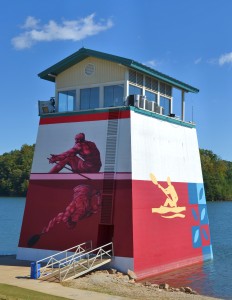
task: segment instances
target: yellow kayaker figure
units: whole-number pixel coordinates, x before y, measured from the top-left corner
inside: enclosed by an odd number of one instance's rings
[[[166,196],[167,197],[163,205],[162,205],[158,208],[152,208],[152,213],[157,213],[161,215],[165,218],[175,218],[177,217],[181,218],[185,218],[185,216],[182,212],[186,210],[186,207],[179,207],[178,208],[177,203],[179,199],[176,191],[174,186],[172,185],[170,177],[167,177],[167,184],[168,184],[167,188],[162,187],[158,182],[154,174],[150,173],[150,177],[152,181],[158,188],[162,190],[162,191]]]
[[[172,207],[177,207],[178,196],[174,187],[171,182],[170,177],[167,177],[168,188],[164,188],[159,184],[158,183],[158,188],[160,188],[164,193],[167,197],[167,198],[164,204],[165,207],[169,206]]]

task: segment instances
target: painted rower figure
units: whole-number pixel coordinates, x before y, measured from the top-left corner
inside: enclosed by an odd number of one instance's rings
[[[178,195],[176,191],[174,186],[172,185],[170,177],[167,178],[167,184],[168,184],[167,188],[162,187],[158,182],[154,174],[150,173],[150,177],[152,181],[158,188],[162,190],[162,191],[166,196],[167,197],[163,205],[162,205],[158,208],[152,208],[152,213],[157,213],[162,215],[162,217],[167,218],[174,218],[176,217],[185,218],[185,214],[180,213],[186,210],[186,207],[178,207],[177,205],[178,199],[179,201]],[[165,215],[165,216],[162,214],[166,214],[169,213],[174,213],[171,215]]]
[[[100,153],[97,147],[94,142],[89,141],[85,140],[85,133],[80,133],[75,136],[75,145],[70,149],[60,154],[51,154],[51,157],[49,159],[49,163],[55,163],[55,166],[48,173],[59,173],[63,168],[68,169],[74,173],[95,173],[99,172],[102,164],[101,163]],[[71,168],[67,168],[66,166],[67,165]]]

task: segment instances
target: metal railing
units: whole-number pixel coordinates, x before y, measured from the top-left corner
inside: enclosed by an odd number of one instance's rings
[[[113,243],[111,242],[88,252],[77,255],[73,255],[67,263],[60,262],[59,267],[59,282],[64,281],[66,280],[75,278],[101,266],[110,262],[113,255]]]
[[[68,249],[55,254],[47,257],[43,259],[36,261],[36,266],[37,278],[42,278],[46,277],[51,276],[58,272],[61,264],[65,265],[69,262],[71,258],[76,257],[83,253],[88,252],[86,251],[92,250],[92,241],[88,241],[88,242],[83,243]],[[39,266],[41,265],[42,267]]]

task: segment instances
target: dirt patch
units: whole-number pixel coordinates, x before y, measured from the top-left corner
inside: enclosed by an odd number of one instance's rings
[[[166,283],[161,284],[159,285],[148,282],[140,283],[135,281],[133,274],[129,273],[129,275],[121,273],[111,269],[112,270],[104,270],[93,272],[85,276],[72,280],[63,283],[64,286],[98,292],[112,295],[124,297],[128,299],[136,299],[151,300],[158,299],[162,300],[169,299],[188,299],[203,300],[216,299],[214,298],[199,295],[189,287],[172,288]]]

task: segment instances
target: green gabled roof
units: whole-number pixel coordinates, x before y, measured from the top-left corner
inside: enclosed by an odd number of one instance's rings
[[[148,75],[159,80],[167,83],[175,87],[179,88],[188,92],[198,93],[199,91],[198,89],[176,79],[164,74],[133,60],[101,52],[84,48],[81,49],[47,69],[37,75],[42,79],[48,80],[54,82],[55,82],[55,77],[64,71],[83,60],[89,57],[93,57],[102,59],[117,63],[134,70]]]

